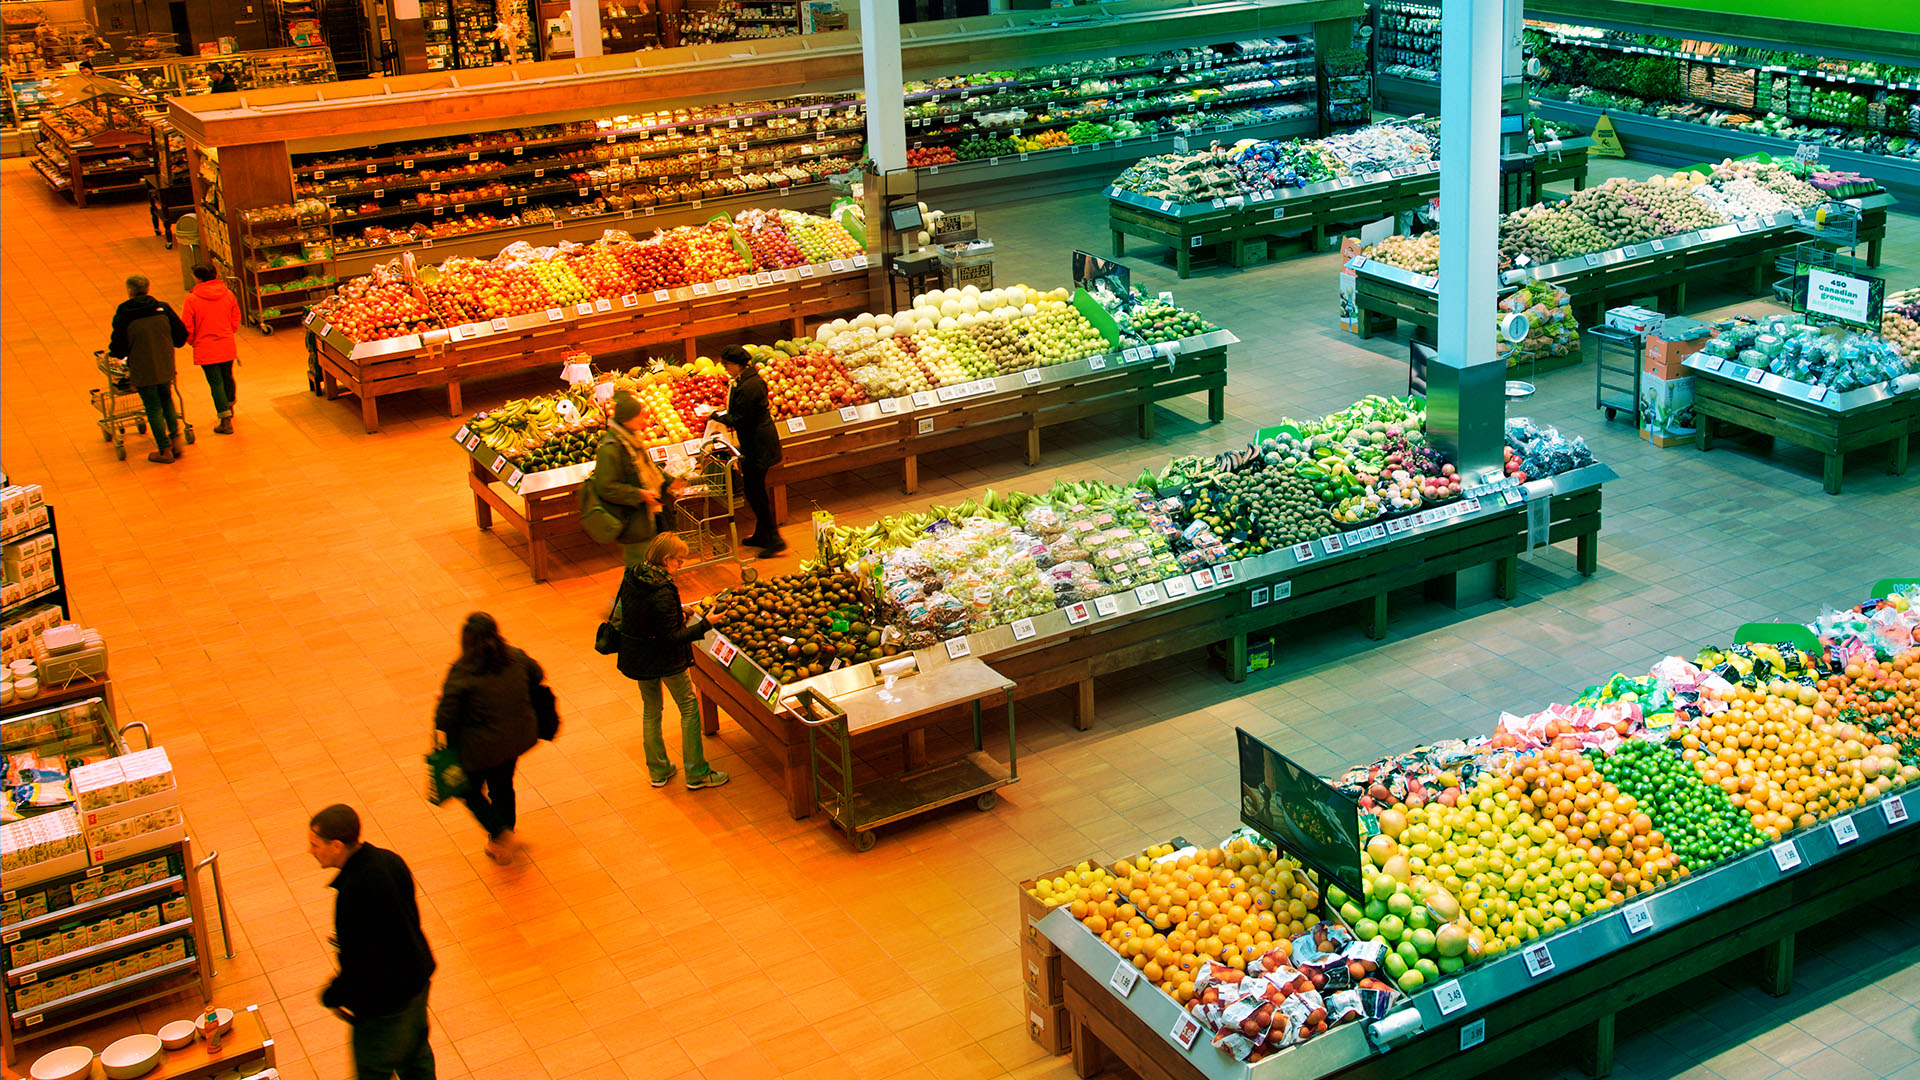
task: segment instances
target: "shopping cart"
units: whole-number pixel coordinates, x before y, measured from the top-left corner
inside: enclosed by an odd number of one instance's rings
[[[675,529],[690,548],[686,566],[701,566],[727,561],[739,562],[737,528],[734,521],[733,448],[721,440],[713,438],[687,459],[689,471],[675,497]]]
[[[91,403],[100,416],[97,422],[105,441],[113,442],[117,459],[126,460],[125,432],[129,424],[144,435],[148,428],[144,406],[124,361],[108,357],[102,349],[94,353],[97,368],[105,378],[105,387],[90,390]],[[194,428],[186,417],[184,401],[176,382],[171,387],[185,442],[192,444],[195,440]]]

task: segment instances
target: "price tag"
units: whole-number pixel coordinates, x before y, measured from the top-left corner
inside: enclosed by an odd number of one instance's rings
[[[729,664],[737,653],[737,648],[724,636],[717,635],[710,651],[711,655],[723,666]]]
[[[1766,369],[1759,367],[1749,367],[1744,377],[1745,381],[1751,384],[1759,384],[1763,379],[1766,374]]]
[[[968,639],[963,636],[948,640],[945,644],[946,651],[950,659],[957,659],[970,655],[970,647]]]
[[[520,146],[514,146],[511,151],[512,155],[517,157],[523,155],[524,148]]]
[[[1089,358],[1089,362],[1090,370],[1095,371],[1105,370],[1106,365],[1106,358],[1103,354]]]
[[[1162,598],[1158,586],[1152,582],[1135,588],[1134,594],[1138,603],[1145,606],[1158,602]]]
[[[1012,632],[1016,641],[1024,641],[1035,636],[1036,632],[1031,618],[1024,618],[1014,621],[1011,625]]]
[[[864,253],[855,255],[851,260],[852,267],[859,269],[868,267],[870,264],[867,256]]]
[[[1717,357],[1706,357],[1701,360],[1701,367],[1705,370],[1720,372],[1724,366],[1724,358]]]
[[[470,452],[477,448],[481,441],[480,436],[476,434],[470,436],[463,446]]]
[[[1807,396],[1810,401],[1817,403],[1822,401],[1827,397],[1829,390],[1828,386],[1820,385],[1816,385],[1809,387]]]
[[[1315,551],[1311,542],[1303,542],[1293,546],[1291,550],[1298,562],[1305,563],[1313,561],[1318,555]]]
[[[552,227],[554,231],[559,231],[564,227],[564,223],[559,220],[554,220],[552,223]]]
[[[786,427],[790,433],[799,433],[806,431],[806,422],[804,417],[793,417],[786,420]]]
[[[1217,581],[1220,585],[1235,582],[1237,575],[1234,564],[1222,564],[1211,569]]]
[[[770,274],[765,272],[761,272],[755,275],[754,280],[756,284],[762,287],[768,286],[773,282]]]
[[[1043,377],[1038,369],[1028,369],[1023,374],[1023,379],[1026,384],[1030,385],[1039,383]]]
[[[1792,840],[1786,840],[1772,845],[1770,850],[1778,869],[1781,873],[1786,873],[1800,866],[1803,861],[1796,842]]]
[[[506,464],[504,456],[496,455],[489,467],[491,471],[497,474],[503,473]]]
[[[838,414],[841,422],[855,422],[858,418],[858,408],[853,406],[841,407]]]
[[[1111,596],[1097,597],[1094,603],[1094,611],[1101,616],[1111,616],[1118,613],[1118,600]]]
[[[1656,252],[1663,252],[1666,248],[1666,241],[1663,239],[1654,239],[1651,243],[1652,250]]]
[[[1196,590],[1202,590],[1212,588],[1217,583],[1212,569],[1204,568],[1189,575],[1189,581]]]
[[[1127,997],[1138,981],[1140,976],[1139,970],[1134,967],[1131,962],[1123,959],[1118,965],[1109,980],[1109,984],[1116,994],[1123,998]]]
[[[1650,928],[1654,921],[1645,901],[1629,905],[1623,909],[1623,921],[1630,936],[1639,934]]]
[[[1464,1051],[1474,1048],[1484,1042],[1486,1033],[1486,1021],[1484,1017],[1462,1026],[1460,1033],[1460,1050]]]
[[[575,305],[576,313],[580,315],[587,315],[592,313],[594,309],[594,304],[583,302]]]
[[[1545,943],[1538,943],[1523,950],[1523,958],[1529,977],[1537,978],[1552,971],[1555,966],[1548,947]]]
[[[918,391],[911,394],[911,401],[916,408],[923,408],[932,406],[935,400],[934,393],[927,391]]]
[[[829,268],[831,272],[839,273],[847,269],[846,263],[842,260],[835,259],[829,261]]]
[[[934,421],[930,418],[924,418],[917,421],[916,428],[918,434],[926,434],[931,433],[934,429]]]
[[[1328,555],[1336,554],[1343,550],[1342,538],[1338,535],[1329,535],[1321,538],[1320,543],[1323,552]]]
[[[376,175],[377,171],[377,166],[373,164],[368,164],[365,168],[366,175]]]
[[[787,275],[785,269],[778,269],[771,272],[770,276],[771,282],[784,283],[787,279]]]
[[[1190,594],[1191,590],[1188,580],[1184,577],[1171,577],[1162,582],[1161,586],[1169,599],[1181,598]]]
[[[1250,606],[1255,609],[1265,606],[1271,602],[1271,589],[1266,586],[1258,586],[1251,590],[1250,597]]]
[[[763,677],[757,688],[758,696],[771,702],[778,696],[779,684],[770,674]]]
[[[550,322],[561,320],[564,316],[564,311],[559,308],[552,308],[547,310],[547,316]]]
[[[1069,623],[1073,625],[1077,625],[1091,618],[1087,605],[1083,602],[1078,602],[1069,606],[1065,610]]]
[[[1200,1024],[1193,1015],[1183,1010],[1179,1014],[1168,1036],[1184,1050],[1191,1050],[1201,1030]]]
[[[1465,1008],[1467,1003],[1465,995],[1457,979],[1445,981],[1435,988],[1435,1001],[1441,1015],[1446,1016]]]
[[[708,296],[710,291],[706,283],[694,283],[691,287],[692,295],[699,296]]]
[[[1885,819],[1889,827],[1900,825],[1908,820],[1908,811],[1903,798],[1898,796],[1882,801],[1881,808]]]
[[[732,291],[734,285],[731,280],[723,278],[718,280],[713,283],[714,289],[719,292],[723,292]]]
[[[1837,847],[1843,846],[1858,839],[1859,834],[1852,815],[1847,815],[1835,819],[1831,824],[1831,830]]]
[[[801,278],[808,278],[814,276],[815,272],[815,268],[811,263],[798,268],[798,273]]]
[[[897,399],[892,398],[882,399],[879,403],[879,409],[882,414],[892,414],[898,412],[900,407]]]

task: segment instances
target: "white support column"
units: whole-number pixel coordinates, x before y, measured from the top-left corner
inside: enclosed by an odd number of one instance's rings
[[[881,174],[907,167],[899,12],[896,0],[860,0],[859,13],[865,80],[865,107],[869,154]]]
[[[1429,428],[1434,441],[1451,452],[1462,471],[1500,465],[1502,456],[1505,369],[1495,346],[1496,283],[1502,70],[1507,50],[1505,7],[1519,8],[1519,0],[1463,0],[1442,6],[1442,108],[1440,206],[1441,230],[1437,363],[1430,368]]]
[[[574,58],[583,58],[603,55],[600,18],[600,0],[573,0],[568,11],[574,35]],[[538,0],[532,0],[536,13],[538,10]]]

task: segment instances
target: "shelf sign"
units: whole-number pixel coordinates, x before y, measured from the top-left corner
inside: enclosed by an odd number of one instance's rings
[[[1786,840],[1773,845],[1770,850],[1779,871],[1785,873],[1797,868],[1802,864],[1802,858],[1795,841],[1791,840]]]
[[[1886,800],[1881,805],[1883,815],[1889,827],[1893,827],[1905,823],[1908,819],[1908,811],[1903,798],[1897,796]]]
[[[1630,936],[1639,934],[1652,927],[1653,920],[1651,914],[1645,902],[1629,905],[1623,909],[1623,921]]]
[[[758,696],[770,702],[774,701],[778,697],[779,683],[769,674],[763,677],[756,690]]]
[[[564,317],[564,313],[562,309],[558,308],[552,308],[547,310],[547,316],[550,321],[559,321]]]
[[[1852,814],[1834,819],[1831,825],[1831,831],[1837,846],[1843,846],[1858,839],[1859,833]]]
[[[790,433],[800,433],[806,431],[806,423],[805,418],[799,417],[788,418],[786,423],[787,428]]]
[[[715,641],[710,651],[714,658],[722,665],[730,664],[732,660],[739,650],[724,636],[716,635]]]
[[[1161,585],[1169,599],[1179,598],[1189,595],[1190,591],[1189,583],[1185,577],[1174,577],[1166,579]]]
[[[1115,993],[1122,998],[1127,997],[1139,980],[1140,974],[1130,961],[1121,959],[1108,983]]]
[[[1167,1036],[1184,1050],[1191,1050],[1201,1031],[1200,1023],[1191,1013],[1181,1010],[1172,1028]]]
[[[1435,989],[1435,1001],[1441,1015],[1446,1016],[1465,1008],[1467,1003],[1466,998],[1458,980],[1454,979],[1443,983]]]
[[[1015,641],[1024,641],[1035,636],[1036,632],[1031,618],[1023,618],[1015,621],[1010,625]]]
[[[970,654],[969,640],[964,636],[949,639],[944,645],[949,658],[957,660]]]
[[[1161,599],[1159,587],[1152,582],[1138,587],[1133,591],[1137,602],[1144,607],[1157,602]]]
[[[1268,586],[1257,586],[1250,592],[1250,607],[1256,609],[1265,606],[1271,602],[1271,592]]]
[[[1526,969],[1530,977],[1537,978],[1552,971],[1555,966],[1548,947],[1545,943],[1538,943],[1524,950],[1522,955]]]
[[[1476,1047],[1484,1042],[1486,1033],[1486,1021],[1483,1017],[1461,1027],[1460,1036],[1460,1050],[1465,1051]]]
[[[1097,598],[1094,603],[1094,610],[1097,615],[1104,617],[1117,614],[1119,609],[1117,600],[1111,596],[1102,596]]]

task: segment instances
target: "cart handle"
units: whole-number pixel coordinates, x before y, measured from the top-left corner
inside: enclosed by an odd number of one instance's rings
[[[145,748],[150,749],[154,745],[150,730],[145,722],[135,720],[121,726],[116,733],[124,744],[126,732],[138,728],[142,734],[145,742]]]

